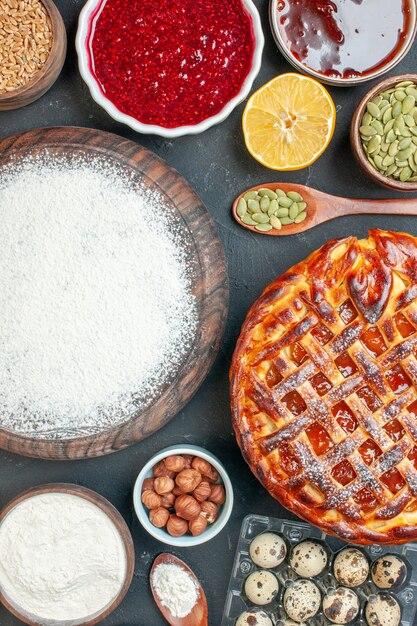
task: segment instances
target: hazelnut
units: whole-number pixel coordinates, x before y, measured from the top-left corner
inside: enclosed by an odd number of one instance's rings
[[[208,499],[211,494],[211,486],[208,482],[202,481],[198,486],[192,493],[193,497],[194,496],[197,501],[201,502]]]
[[[206,518],[207,522],[211,524],[215,522],[218,516],[218,508],[216,504],[212,502],[208,501],[201,502],[201,515]]]
[[[168,457],[164,460],[166,468],[170,471],[177,473],[181,472],[185,467],[186,463],[183,457],[178,455],[173,455]]]
[[[166,526],[170,515],[166,508],[159,507],[159,508],[150,511],[149,518],[152,524],[158,528],[162,528]]]
[[[164,460],[163,460],[159,462],[153,467],[153,473],[154,477],[169,476],[167,477],[174,478],[175,474],[175,472],[169,471],[166,466]]]
[[[218,505],[224,504],[226,498],[225,491],[225,490],[223,486],[224,485],[216,484],[212,486],[211,490],[211,494],[209,498],[208,499]]]
[[[184,469],[190,469],[191,467],[192,461],[194,457],[191,455],[184,454],[182,457],[184,459],[185,465]]]
[[[217,470],[212,467],[211,471],[209,474],[205,474],[204,477],[204,479],[211,483],[216,483],[219,477],[219,474]]]
[[[176,499],[175,504],[175,508],[177,516],[181,518],[189,521],[198,517],[201,511],[200,505],[195,498],[189,495],[181,495]]]
[[[147,490],[142,493],[142,498],[141,498],[144,505],[149,509],[156,509],[160,507],[161,505],[161,496],[150,490]]]
[[[152,478],[145,478],[142,484],[142,493],[147,490],[155,491],[154,490],[154,479]]]
[[[206,475],[210,475],[211,472],[213,468],[209,462],[199,457],[194,457],[191,464],[192,468],[200,472],[201,474]]]
[[[167,529],[168,533],[172,536],[177,537],[181,536],[187,533],[188,529],[188,523],[186,520],[182,519],[175,515],[171,515],[167,523]]]
[[[154,489],[159,495],[163,495],[171,492],[175,485],[174,480],[167,476],[162,476],[156,478],[154,482]]]
[[[161,506],[167,509],[172,508],[173,508],[175,501],[175,496],[171,493],[166,494],[162,495],[161,500]]]
[[[172,495],[173,493],[174,497],[179,497],[177,496],[183,495],[184,492],[176,485],[175,485],[172,491]]]
[[[177,475],[175,481],[180,490],[184,493],[189,493],[195,490],[202,480],[201,474],[197,471],[193,469],[185,469]]]
[[[198,517],[190,521],[189,525],[189,529],[192,535],[195,536],[202,534],[206,529],[207,527],[207,522],[206,518],[202,515],[199,515]]]

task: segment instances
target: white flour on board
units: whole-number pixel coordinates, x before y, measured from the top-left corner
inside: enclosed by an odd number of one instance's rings
[[[171,380],[188,354],[194,340],[198,320],[196,302],[191,290],[192,271],[183,231],[161,193],[144,188],[116,166],[97,159],[88,162],[80,157],[64,162],[43,156],[0,170],[0,426],[25,434],[46,438],[67,437],[96,433],[123,420],[152,401],[165,383]]]

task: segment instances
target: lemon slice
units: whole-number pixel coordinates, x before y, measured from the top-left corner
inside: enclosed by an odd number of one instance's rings
[[[252,95],[248,101],[243,114],[242,124],[246,146],[251,155],[266,167],[279,171],[303,169],[316,161],[329,145],[334,132],[336,117],[335,105],[328,91],[317,80],[294,73],[286,73],[271,80]]]

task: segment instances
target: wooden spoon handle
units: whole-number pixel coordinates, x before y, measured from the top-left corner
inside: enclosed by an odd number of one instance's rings
[[[340,203],[335,202],[332,207],[328,207],[329,218],[340,217],[344,215],[361,214],[381,214],[404,215],[417,215],[417,198],[409,199],[389,199],[383,200],[361,199],[344,199],[340,198]]]

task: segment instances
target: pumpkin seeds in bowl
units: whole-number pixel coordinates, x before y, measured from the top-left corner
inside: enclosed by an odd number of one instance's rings
[[[359,128],[363,150],[370,164],[382,175],[403,182],[415,183],[417,179],[417,85],[412,81],[403,81],[375,96],[368,103]]]
[[[295,223],[300,223],[306,219],[307,215],[307,205],[302,196],[297,191],[290,191],[286,192],[278,187],[274,190],[267,188],[259,188],[261,189],[246,192],[238,201],[236,209],[236,214],[243,224],[253,226],[257,231],[265,233],[274,230],[279,230],[288,225]]]

